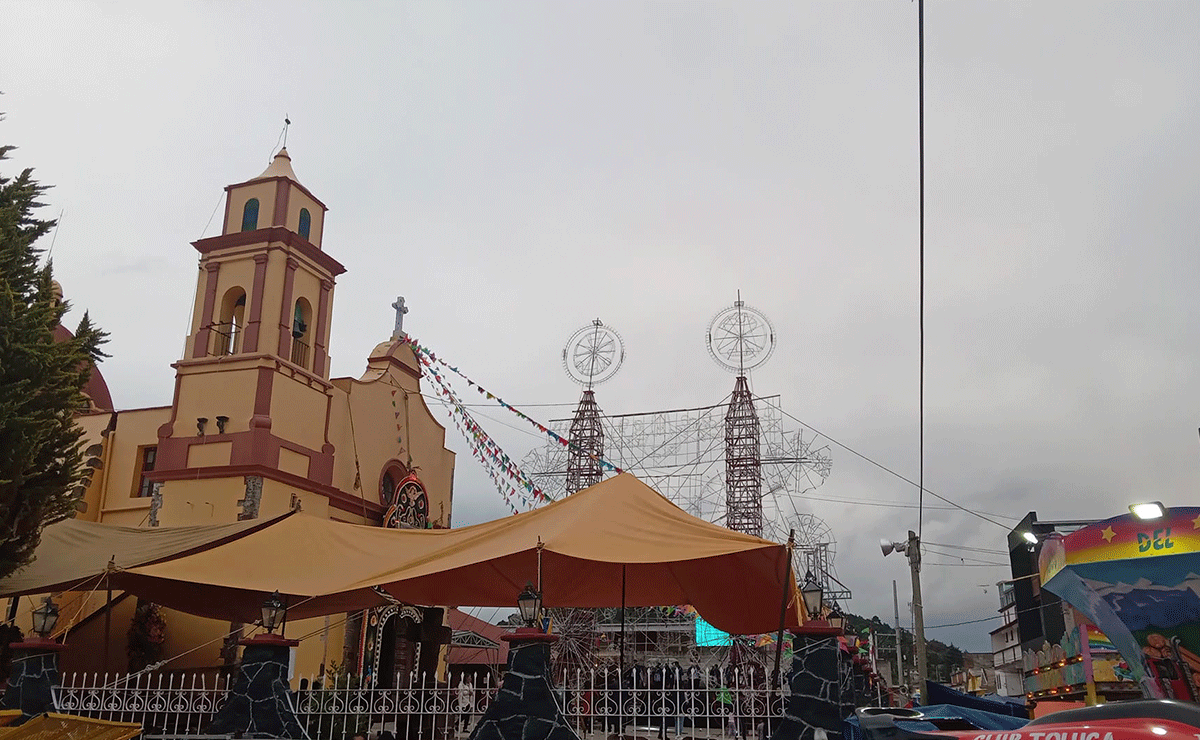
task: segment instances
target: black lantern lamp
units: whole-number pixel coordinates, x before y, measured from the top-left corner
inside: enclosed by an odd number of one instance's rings
[[[286,614],[286,606],[277,590],[263,603],[261,610],[262,614],[262,624],[268,633],[273,633],[274,629],[282,622]]]
[[[815,579],[811,571],[807,571],[805,581],[801,588],[801,593],[806,611],[811,619],[819,619],[821,610],[823,595],[823,588]]]
[[[59,615],[59,608],[53,601],[51,597],[44,597],[42,605],[32,612],[32,629],[41,639],[49,639],[57,623]]]
[[[533,588],[532,584],[528,584],[518,597],[518,604],[521,616],[526,625],[532,627],[536,624],[540,616],[542,600],[541,594]]]
[[[830,626],[839,630],[843,629],[845,626],[846,619],[835,601],[834,604],[830,612],[827,617],[827,620]]]

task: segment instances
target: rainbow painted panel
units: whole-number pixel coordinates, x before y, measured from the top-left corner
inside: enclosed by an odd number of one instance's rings
[[[1087,526],[1063,538],[1066,565],[1074,564],[1159,557],[1200,552],[1200,507],[1179,507],[1169,509],[1166,516],[1158,520],[1144,521],[1129,514]]]

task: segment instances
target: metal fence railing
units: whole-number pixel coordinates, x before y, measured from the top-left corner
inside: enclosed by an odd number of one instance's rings
[[[606,738],[612,734],[665,738],[686,736],[696,738],[766,738],[783,718],[786,687],[774,685],[760,673],[729,671],[718,677],[696,671],[661,669],[636,671],[577,671],[564,685],[555,687],[557,704],[567,721],[582,738]],[[498,692],[498,680],[487,672],[467,675],[467,684],[458,673],[450,673],[449,682],[436,682],[429,676],[395,675],[395,687],[364,686],[357,675],[313,677],[293,681],[292,701],[296,716],[313,740],[343,740],[363,730],[373,739],[382,731],[413,740],[445,740],[466,738]],[[226,679],[192,675],[145,674],[125,676],[74,674],[65,676],[57,697],[59,711],[101,719],[142,723],[147,735],[193,736],[202,734],[221,705],[228,687]]]

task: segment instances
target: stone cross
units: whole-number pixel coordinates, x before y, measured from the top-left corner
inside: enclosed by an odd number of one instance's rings
[[[395,328],[391,339],[395,340],[405,336],[403,329],[403,318],[409,311],[405,304],[405,298],[401,296],[390,306],[396,311]]]

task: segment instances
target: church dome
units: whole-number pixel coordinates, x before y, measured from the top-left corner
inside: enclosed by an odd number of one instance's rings
[[[89,378],[82,391],[89,398],[92,410],[113,410],[114,406],[108,386],[99,368],[93,364]],[[54,341],[58,342],[67,341],[74,338],[74,334],[60,323],[53,332]],[[61,302],[63,297],[63,292],[60,284],[56,281],[52,281],[52,288],[55,300]]]

